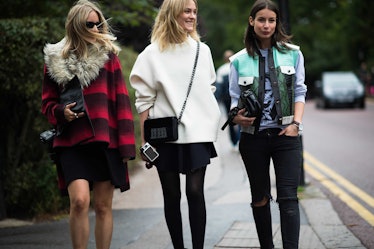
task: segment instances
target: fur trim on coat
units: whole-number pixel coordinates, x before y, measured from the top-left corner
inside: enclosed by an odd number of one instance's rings
[[[100,70],[109,59],[108,51],[103,48],[98,48],[94,46],[89,46],[89,50],[87,58],[78,59],[76,55],[72,53],[66,58],[62,58],[62,50],[66,42],[65,38],[59,42],[55,44],[47,44],[44,48],[44,59],[50,76],[58,85],[63,86],[73,79],[76,74],[81,83],[82,87],[87,87],[94,80],[98,77]]]

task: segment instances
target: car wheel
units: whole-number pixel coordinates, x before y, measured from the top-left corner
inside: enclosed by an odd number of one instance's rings
[[[328,108],[328,103],[326,99],[322,99],[321,102],[321,108],[326,109]]]
[[[359,103],[359,108],[361,109],[365,109],[366,105],[365,100],[365,98],[362,98]]]

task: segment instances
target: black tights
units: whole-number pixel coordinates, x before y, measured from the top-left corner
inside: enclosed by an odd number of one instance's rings
[[[206,210],[204,194],[204,180],[206,167],[204,167],[186,174],[186,193],[189,211],[189,217],[192,239],[193,249],[203,249],[205,235],[206,219]],[[183,234],[182,221],[180,201],[181,200],[180,181],[180,174],[175,172],[162,172],[158,171],[163,191],[164,201],[164,209],[165,217],[173,245],[175,249],[184,249]]]

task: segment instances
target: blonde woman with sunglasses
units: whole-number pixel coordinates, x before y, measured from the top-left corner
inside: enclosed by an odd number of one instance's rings
[[[55,44],[47,44],[44,49],[45,64],[42,94],[42,112],[51,124],[56,127],[57,133],[53,145],[54,149],[57,154],[57,167],[59,174],[59,188],[70,197],[70,218],[69,223],[73,249],[84,249],[88,247],[89,233],[89,213],[91,190],[93,198],[93,206],[96,216],[95,231],[96,249],[110,249],[113,228],[112,205],[113,189],[118,188],[123,192],[129,189],[129,183],[127,161],[135,157],[135,144],[133,120],[129,97],[122,74],[120,62],[117,56],[120,48],[114,43],[115,37],[111,34],[108,24],[97,4],[85,0],[80,0],[70,9],[65,23],[66,35],[61,41]],[[74,82],[80,85],[84,100],[81,109],[76,109],[77,102],[67,103],[60,103],[60,96],[67,86]]]

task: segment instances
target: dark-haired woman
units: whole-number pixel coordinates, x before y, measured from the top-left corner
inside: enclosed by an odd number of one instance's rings
[[[269,0],[258,0],[253,4],[248,21],[248,26],[245,36],[245,44],[246,48],[231,57],[230,86],[230,93],[232,100],[231,108],[237,107],[240,93],[249,89],[254,92],[261,104],[261,113],[254,117],[248,117],[244,109],[240,110],[232,122],[241,125],[241,136],[239,148],[249,179],[252,197],[252,209],[260,244],[263,249],[274,248],[272,236],[272,225],[270,207],[270,201],[272,200],[269,170],[271,159],[274,166],[276,179],[277,201],[279,205],[283,248],[298,248],[300,223],[300,218],[297,191],[300,174],[302,155],[299,133],[302,129],[302,120],[306,93],[304,59],[298,46],[290,44],[290,36],[286,35],[282,28],[280,20],[279,10],[275,3]]]

